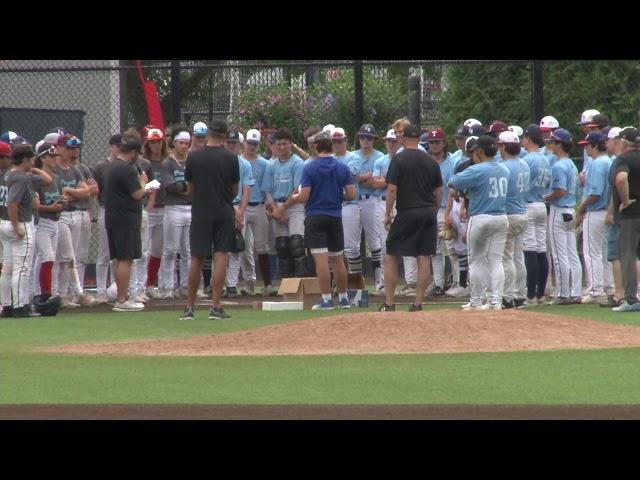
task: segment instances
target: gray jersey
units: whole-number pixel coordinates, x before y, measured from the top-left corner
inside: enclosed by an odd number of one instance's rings
[[[76,167],[80,172],[84,178],[85,181],[89,179],[93,179],[94,177],[93,173],[90,168],[83,164],[79,163]],[[78,210],[87,210],[90,206],[90,198],[88,198],[83,200],[79,200],[75,205]]]
[[[169,157],[162,162],[162,189],[164,192],[163,204],[168,205],[191,205],[191,197],[179,194],[186,191],[185,172],[185,164],[182,164],[172,157]]]
[[[24,172],[17,170],[13,170],[6,175],[7,197],[7,204],[18,204],[18,222],[30,222],[33,218],[33,213],[32,200],[35,195],[31,176]],[[8,212],[8,208],[4,210],[4,214],[1,218],[4,220],[9,220]]]
[[[10,170],[8,169],[0,171],[0,218],[6,218],[7,196],[7,191],[6,176]]]
[[[72,188],[78,188],[79,183],[84,182],[84,178],[81,172],[75,167],[70,167],[69,169],[65,169],[55,166],[54,173],[59,176],[63,187]],[[66,207],[65,211],[72,211],[77,209],[76,206],[77,202],[72,202]]]

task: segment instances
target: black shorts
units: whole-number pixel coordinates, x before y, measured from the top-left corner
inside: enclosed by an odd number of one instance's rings
[[[192,221],[190,228],[190,243],[191,255],[197,257],[206,257],[212,254],[212,252],[230,252],[234,249],[235,239],[235,222],[232,217],[231,219],[211,220],[200,220]]]
[[[117,259],[118,260],[138,259],[142,257],[141,238],[141,229],[133,227],[106,227],[110,257],[111,260]]]
[[[305,218],[305,244],[308,249],[319,249],[326,248],[330,252],[339,252],[344,250],[344,238],[342,222],[341,218],[325,215],[313,215]]]
[[[437,209],[434,207],[416,208],[399,211],[394,219],[390,228],[386,243],[387,253],[396,256],[406,256],[435,255],[437,246]]]

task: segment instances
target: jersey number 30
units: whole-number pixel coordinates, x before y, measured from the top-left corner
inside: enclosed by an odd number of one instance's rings
[[[508,183],[507,178],[503,177],[498,178],[496,177],[489,177],[489,183],[490,187],[489,196],[491,198],[506,197],[507,193]]]

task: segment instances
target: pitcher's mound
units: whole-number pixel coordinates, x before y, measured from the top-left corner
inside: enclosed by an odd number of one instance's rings
[[[640,327],[616,325],[572,317],[510,310],[498,312],[465,312],[446,309],[428,312],[351,313],[285,324],[274,325],[226,334],[161,340],[74,345],[45,349],[50,352],[89,354],[190,356],[271,355],[366,354],[469,352],[488,352],[538,350],[616,348],[640,346]]]

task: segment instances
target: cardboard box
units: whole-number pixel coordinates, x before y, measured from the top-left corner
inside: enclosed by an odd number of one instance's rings
[[[262,311],[274,311],[295,310],[303,310],[303,302],[288,302],[285,301],[281,302],[262,302]]]
[[[295,277],[293,278],[286,278],[282,279],[279,289],[278,294],[282,296],[285,302],[303,302],[303,306],[305,310],[310,310],[316,304],[320,303],[322,297],[318,277]]]

